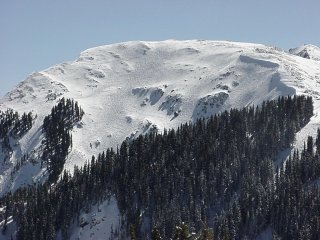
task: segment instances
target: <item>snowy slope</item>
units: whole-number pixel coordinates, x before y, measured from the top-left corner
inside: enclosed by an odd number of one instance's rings
[[[99,205],[97,204],[93,206],[90,212],[81,214],[80,219],[81,222],[79,227],[76,225],[71,228],[72,229],[70,237],[70,240],[86,240],[105,239],[109,239],[109,235],[110,236],[120,230],[118,229],[120,214],[117,205],[116,199],[113,196],[112,198],[103,202]]]
[[[265,100],[274,99],[281,95],[306,94],[314,96],[316,116],[320,106],[318,102],[320,90],[320,66],[318,62],[292,55],[264,45],[243,43],[204,41],[181,41],[169,40],[161,42],[130,42],[97,47],[82,52],[76,61],[57,65],[43,71],[32,74],[1,100],[0,109],[12,108],[21,112],[33,111],[37,116],[34,126],[21,140],[12,157],[11,162],[26,153],[33,154],[35,159],[39,155],[38,148],[42,140],[41,125],[44,117],[49,114],[52,106],[62,97],[72,98],[78,101],[85,112],[83,120],[73,131],[73,148],[66,163],[66,168],[73,169],[74,164],[82,165],[85,161],[108,147],[117,147],[126,137],[133,137],[155,128],[159,129],[176,127],[181,123],[234,107],[242,107],[251,104],[258,104]],[[25,182],[38,181],[44,173],[38,165],[32,167],[27,164],[14,179],[13,183],[9,182],[5,170],[0,181],[0,190],[13,189]],[[314,117],[311,122],[298,137],[298,142],[318,125],[318,118]],[[27,175],[32,171],[32,176]]]
[[[64,166],[72,171],[74,164],[81,165],[92,156],[110,147],[116,147],[127,137],[131,138],[143,133],[157,129],[161,131],[165,128],[174,128],[185,122],[192,121],[200,117],[207,117],[211,114],[234,108],[260,104],[263,100],[270,100],[282,96],[297,94],[306,94],[314,97],[315,115],[307,126],[297,135],[296,146],[300,147],[308,134],[315,134],[315,129],[320,126],[320,62],[316,61],[319,51],[315,48],[312,54],[314,61],[294,55],[303,50],[298,49],[287,53],[276,48],[257,44],[195,40],[187,41],[168,40],[160,42],[128,42],[92,48],[82,52],[76,61],[60,64],[40,72],[33,73],[0,101],[0,109],[12,108],[20,112],[32,112],[37,115],[34,126],[19,142],[14,148],[14,152],[9,162],[0,166],[0,193],[17,187],[44,179],[46,175],[39,163],[42,136],[41,127],[44,118],[61,97],[72,98],[78,102],[85,112],[82,122],[76,126],[72,132],[73,140],[73,147]],[[26,164],[10,179],[10,172],[16,161],[27,152],[34,161]]]
[[[290,53],[301,57],[317,61],[320,61],[320,48],[316,46],[310,44],[306,44],[308,45],[305,45],[292,49],[289,50]]]

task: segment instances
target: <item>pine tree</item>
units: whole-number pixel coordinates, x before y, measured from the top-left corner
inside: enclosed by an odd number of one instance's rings
[[[131,224],[129,228],[130,239],[133,240],[137,240],[138,239],[137,236],[137,230],[135,225]]]
[[[213,240],[214,238],[213,230],[206,226],[202,229],[200,237],[199,236],[198,240]]]
[[[173,240],[186,240],[190,239],[189,228],[187,224],[183,223],[179,226],[176,226],[173,238]]]
[[[151,234],[151,239],[154,240],[161,240],[162,239],[159,231],[157,228],[153,228]]]

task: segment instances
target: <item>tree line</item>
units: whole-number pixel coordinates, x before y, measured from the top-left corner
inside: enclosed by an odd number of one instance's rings
[[[42,129],[46,139],[43,140],[43,149],[42,158],[47,164],[48,169],[49,173],[49,181],[53,182],[57,180],[63,168],[69,149],[72,145],[72,137],[70,131],[75,123],[81,120],[81,119],[84,114],[84,112],[80,106],[79,108],[78,102],[72,99],[68,99],[62,98],[57,105],[53,107],[50,114],[44,118],[43,125]]]
[[[31,112],[27,113],[24,113],[20,116],[18,112],[12,110],[12,109],[8,109],[5,111],[0,111],[0,140],[3,154],[4,153],[5,153],[4,162],[9,158],[13,150],[11,145],[12,145],[11,141],[9,140],[11,139],[15,141],[23,136],[26,132],[32,128],[34,118]]]
[[[80,167],[75,167],[73,174],[65,171],[55,186],[48,182],[40,185],[21,188],[14,193],[9,193],[0,199],[0,205],[5,207],[5,213],[2,220],[6,221],[11,215],[17,226],[17,239],[55,239],[59,229],[64,239],[69,239],[69,228],[72,223],[80,224],[80,214],[82,210],[88,211],[92,204],[101,202],[112,195],[116,197],[121,214],[121,228],[113,232],[111,239],[122,239],[129,234],[133,239],[252,239],[267,229],[271,229],[274,237],[284,239],[319,239],[320,219],[320,191],[316,184],[320,176],[320,130],[315,141],[310,136],[302,153],[296,152],[280,167],[276,167],[274,163],[278,152],[291,146],[294,140],[295,133],[308,123],[313,113],[312,97],[291,96],[265,102],[261,106],[230,110],[213,116],[207,120],[201,119],[194,123],[185,123],[176,129],[164,130],[162,134],[153,132],[133,140],[124,141],[118,149],[108,149],[97,156],[92,157],[91,161]]]

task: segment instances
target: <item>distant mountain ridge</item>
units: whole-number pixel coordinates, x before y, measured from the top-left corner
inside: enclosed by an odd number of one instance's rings
[[[289,50],[290,53],[305,58],[313,60],[320,61],[320,48],[314,45],[308,44],[295,48]]]

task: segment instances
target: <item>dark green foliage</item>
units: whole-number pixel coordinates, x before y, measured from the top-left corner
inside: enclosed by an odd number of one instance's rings
[[[179,226],[176,226],[173,238],[173,240],[187,240],[191,238],[191,236],[189,232],[189,228],[187,224],[183,223]]]
[[[137,236],[137,230],[135,225],[131,224],[129,228],[130,239],[133,240],[137,240],[138,239]]]
[[[56,180],[61,172],[70,146],[72,145],[72,138],[70,132],[70,130],[76,122],[80,121],[84,113],[82,109],[78,105],[78,103],[70,99],[62,98],[57,105],[52,108],[51,114],[45,117],[43,124],[43,131],[45,135],[45,140],[43,141],[44,147],[42,159],[47,162],[49,174],[49,180],[52,182]]]
[[[1,200],[1,205],[6,207],[6,216],[12,215],[18,226],[18,239],[54,239],[56,230],[61,229],[64,240],[68,238],[68,226],[79,217],[80,210],[104,199],[114,193],[121,212],[126,220],[122,222],[123,231],[134,239],[168,238],[184,239],[254,239],[259,233],[268,228],[272,229],[274,235],[282,239],[300,239],[307,235],[309,239],[319,239],[320,219],[320,190],[313,184],[320,176],[319,151],[313,152],[313,140],[309,139],[305,149],[300,155],[297,151],[286,163],[286,168],[275,169],[273,162],[278,151],[289,147],[294,139],[294,133],[307,123],[312,114],[312,101],[310,97],[296,97],[281,98],[276,101],[266,102],[257,108],[251,107],[222,113],[209,119],[182,125],[176,130],[164,130],[163,134],[152,133],[132,141],[125,141],[115,153],[111,148],[103,152],[80,168],[75,168],[73,178],[66,171],[59,182],[53,186],[49,183],[36,187],[22,188],[15,193],[4,196]],[[141,226],[144,218],[148,219],[149,225]],[[151,230],[152,226],[157,226],[157,230]],[[203,227],[203,222],[207,222],[208,226]]]
[[[153,228],[151,232],[151,240],[161,240],[162,238],[160,234],[160,232],[157,228]]]
[[[152,134],[145,136],[139,136],[136,140],[122,143],[119,152],[119,160],[114,163],[114,176],[118,203],[121,209],[125,212],[129,222],[135,221],[137,215],[144,211],[146,217],[151,218],[151,224],[159,227],[168,236],[172,235],[174,226],[182,221],[189,223],[198,230],[202,225],[202,221],[207,219],[211,226],[214,221],[221,225],[231,225],[217,230],[217,238],[220,239],[239,235],[241,221],[245,221],[247,226],[258,225],[257,229],[267,226],[270,220],[270,209],[263,207],[270,205],[274,192],[274,169],[273,162],[279,150],[290,147],[294,139],[294,133],[307,123],[305,107],[310,98],[303,97],[286,98],[275,101],[267,102],[256,108],[252,107],[239,110],[234,109],[212,117],[208,121],[200,119],[194,124],[183,124],[176,130],[165,131],[162,135]],[[215,215],[224,216],[230,213],[222,211],[231,207],[237,218],[231,220],[225,219],[220,223]],[[255,235],[253,230],[248,227],[245,231]]]
[[[212,240],[214,239],[214,235],[213,230],[206,226],[201,230],[201,234],[197,240]]]
[[[89,209],[90,204],[98,202],[110,197],[109,184],[111,181],[111,161],[114,161],[115,153],[109,150],[98,156],[98,159],[92,158],[92,161],[80,168],[75,167],[73,177],[68,173],[64,172],[60,180],[54,186],[49,182],[42,184],[44,185],[31,186],[18,189],[13,195],[10,193],[5,195],[0,201],[0,206],[6,206],[5,216],[0,216],[0,221],[7,219],[8,216],[13,216],[18,226],[17,239],[56,239],[56,230],[61,229],[63,239],[68,239],[68,229],[73,221],[79,221],[78,219],[81,209]]]
[[[11,109],[9,109],[5,111],[0,111],[0,141],[2,149],[2,151],[4,154],[4,162],[10,157],[13,150],[12,149],[12,142],[15,142],[21,137],[29,130],[31,129],[33,122],[33,117],[31,112],[27,114],[28,113],[23,113],[22,117],[17,113],[19,112],[15,112]]]
[[[17,138],[20,137],[30,129],[31,129],[33,121],[32,113],[30,111],[27,115],[27,113],[23,113],[22,117],[17,113],[19,112],[15,112],[11,109],[8,109],[8,110],[4,112],[0,111],[0,138],[2,139],[6,137],[12,136]]]

